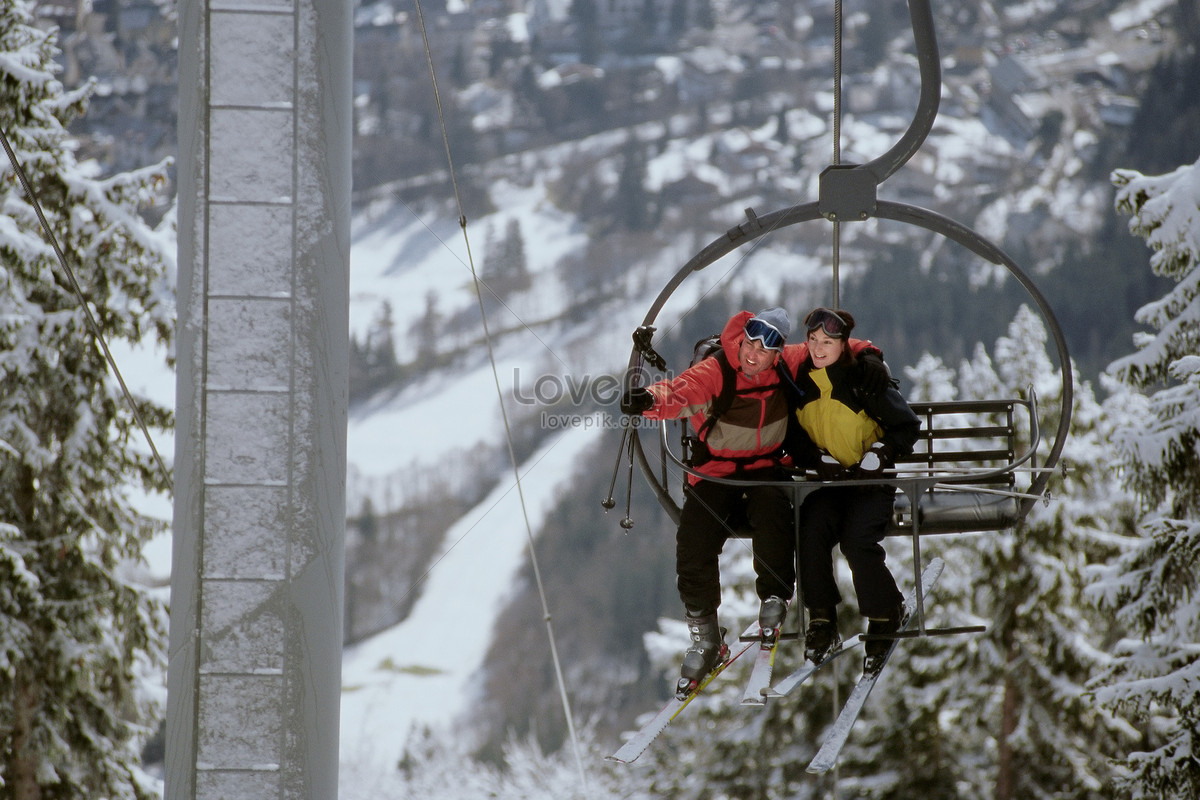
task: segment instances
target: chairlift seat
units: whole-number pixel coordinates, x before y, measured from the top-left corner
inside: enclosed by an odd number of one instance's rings
[[[1019,503],[1017,498],[991,495],[965,488],[961,491],[943,491],[937,490],[921,494],[918,506],[918,528],[920,535],[947,533],[960,533],[1003,529],[1015,526],[1020,519]],[[893,516],[887,531],[888,536],[910,536],[913,532],[913,519],[911,498],[905,493],[897,491]]]

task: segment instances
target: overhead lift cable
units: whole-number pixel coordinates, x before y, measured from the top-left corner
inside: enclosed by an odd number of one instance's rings
[[[46,238],[51,245],[65,277],[78,300],[88,328],[98,344],[121,389],[123,395],[138,426],[146,439],[156,466],[166,484],[171,485],[171,476],[157,448],[142,414],[135,401],[104,337],[99,325],[47,219],[30,182],[14,151],[4,130],[0,127],[0,141],[38,219]]]
[[[416,0],[415,5],[429,70],[439,122],[441,127],[449,174],[459,213],[459,220],[476,294],[488,355],[498,399],[515,483],[525,525],[530,560],[542,608],[555,673],[570,739],[583,788],[587,791],[587,778],[584,767],[552,624],[552,619],[537,558],[535,545],[513,442],[513,436],[504,402],[504,398],[484,306],[482,288],[471,251],[466,219],[459,190],[428,37],[420,0]]]

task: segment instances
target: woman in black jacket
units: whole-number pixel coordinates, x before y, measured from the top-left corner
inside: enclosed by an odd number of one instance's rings
[[[814,469],[821,480],[878,478],[897,456],[911,453],[921,424],[892,381],[885,391],[870,395],[863,391],[860,372],[846,343],[856,322],[848,312],[817,307],[805,320],[809,354],[796,373],[788,448],[797,467]],[[842,599],[835,580],[832,550],[838,544],[849,564],[861,613],[868,618],[868,633],[895,633],[907,618],[902,595],[886,563],[882,542],[893,510],[895,487],[885,484],[824,487],[807,495],[801,510],[800,573],[803,598],[811,619],[806,635],[806,659],[818,662],[841,644],[837,626],[837,606]],[[863,670],[878,671],[892,642],[868,641]]]

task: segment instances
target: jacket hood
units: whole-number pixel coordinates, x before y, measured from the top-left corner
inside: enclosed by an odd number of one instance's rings
[[[751,311],[741,311],[730,318],[723,329],[720,339],[722,347],[729,362],[740,374],[739,359],[739,349],[744,336],[744,328],[747,322],[755,315]]]

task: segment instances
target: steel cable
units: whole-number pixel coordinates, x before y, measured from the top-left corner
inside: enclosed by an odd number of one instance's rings
[[[530,561],[543,612],[555,674],[566,721],[583,790],[587,794],[587,779],[552,624],[552,619],[536,553],[534,539],[520,477],[519,466],[513,443],[513,436],[506,408],[484,305],[482,287],[476,270],[467,229],[467,221],[458,187],[446,123],[420,0],[415,0],[418,23],[422,35],[447,161],[448,169],[459,214],[459,222],[467,252],[467,257],[475,288],[487,351],[496,390],[516,487],[525,525]]]

